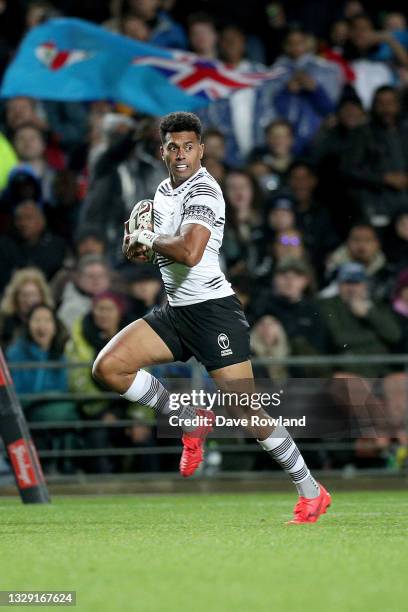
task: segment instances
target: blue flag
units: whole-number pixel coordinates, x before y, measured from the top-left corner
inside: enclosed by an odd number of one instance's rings
[[[161,115],[177,110],[194,111],[207,105],[210,101],[227,96],[238,88],[254,86],[263,81],[278,76],[275,71],[242,74],[229,69],[221,62],[203,60],[191,53],[169,50],[133,40],[110,32],[81,19],[60,18],[50,20],[30,31],[23,40],[15,57],[5,73],[0,93],[3,98],[21,95],[42,99],[61,101],[87,101],[107,99],[127,104],[142,112],[154,115]]]

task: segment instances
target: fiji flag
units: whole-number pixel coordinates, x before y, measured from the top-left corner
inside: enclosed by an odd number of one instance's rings
[[[108,99],[128,104],[138,110],[153,115],[160,115],[179,110],[195,111],[213,100],[230,95],[236,89],[254,86],[265,80],[277,77],[277,71],[250,73],[243,74],[230,70],[220,62],[203,60],[194,54],[164,49],[114,34],[80,19],[63,18],[51,20],[33,29],[23,40],[14,60],[6,71],[0,93],[2,98],[23,95],[41,99],[64,101],[80,101]]]

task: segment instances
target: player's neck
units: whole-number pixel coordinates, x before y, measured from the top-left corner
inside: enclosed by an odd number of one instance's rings
[[[175,179],[172,175],[173,174],[169,174],[169,177],[171,185],[173,190],[176,189],[186,182],[188,181],[196,175],[203,167],[200,165],[195,172],[188,177],[184,179],[180,180]]]

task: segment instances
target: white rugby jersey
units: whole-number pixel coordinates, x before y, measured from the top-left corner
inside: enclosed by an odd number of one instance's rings
[[[173,189],[169,178],[161,182],[157,189],[154,199],[153,214],[153,230],[156,234],[179,235],[182,224],[195,223],[202,225],[212,231],[201,261],[195,266],[191,267],[175,262],[157,253],[155,261],[159,266],[170,306],[183,306],[232,295],[233,291],[220,268],[219,255],[223,237],[225,218],[225,204],[221,189],[216,181],[203,166],[196,173],[176,188]]]

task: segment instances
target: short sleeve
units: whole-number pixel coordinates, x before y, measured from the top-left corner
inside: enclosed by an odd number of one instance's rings
[[[207,184],[199,184],[194,187],[186,196],[183,202],[183,212],[181,225],[192,223],[203,225],[212,232],[217,223],[221,207],[221,196],[217,189]]]

